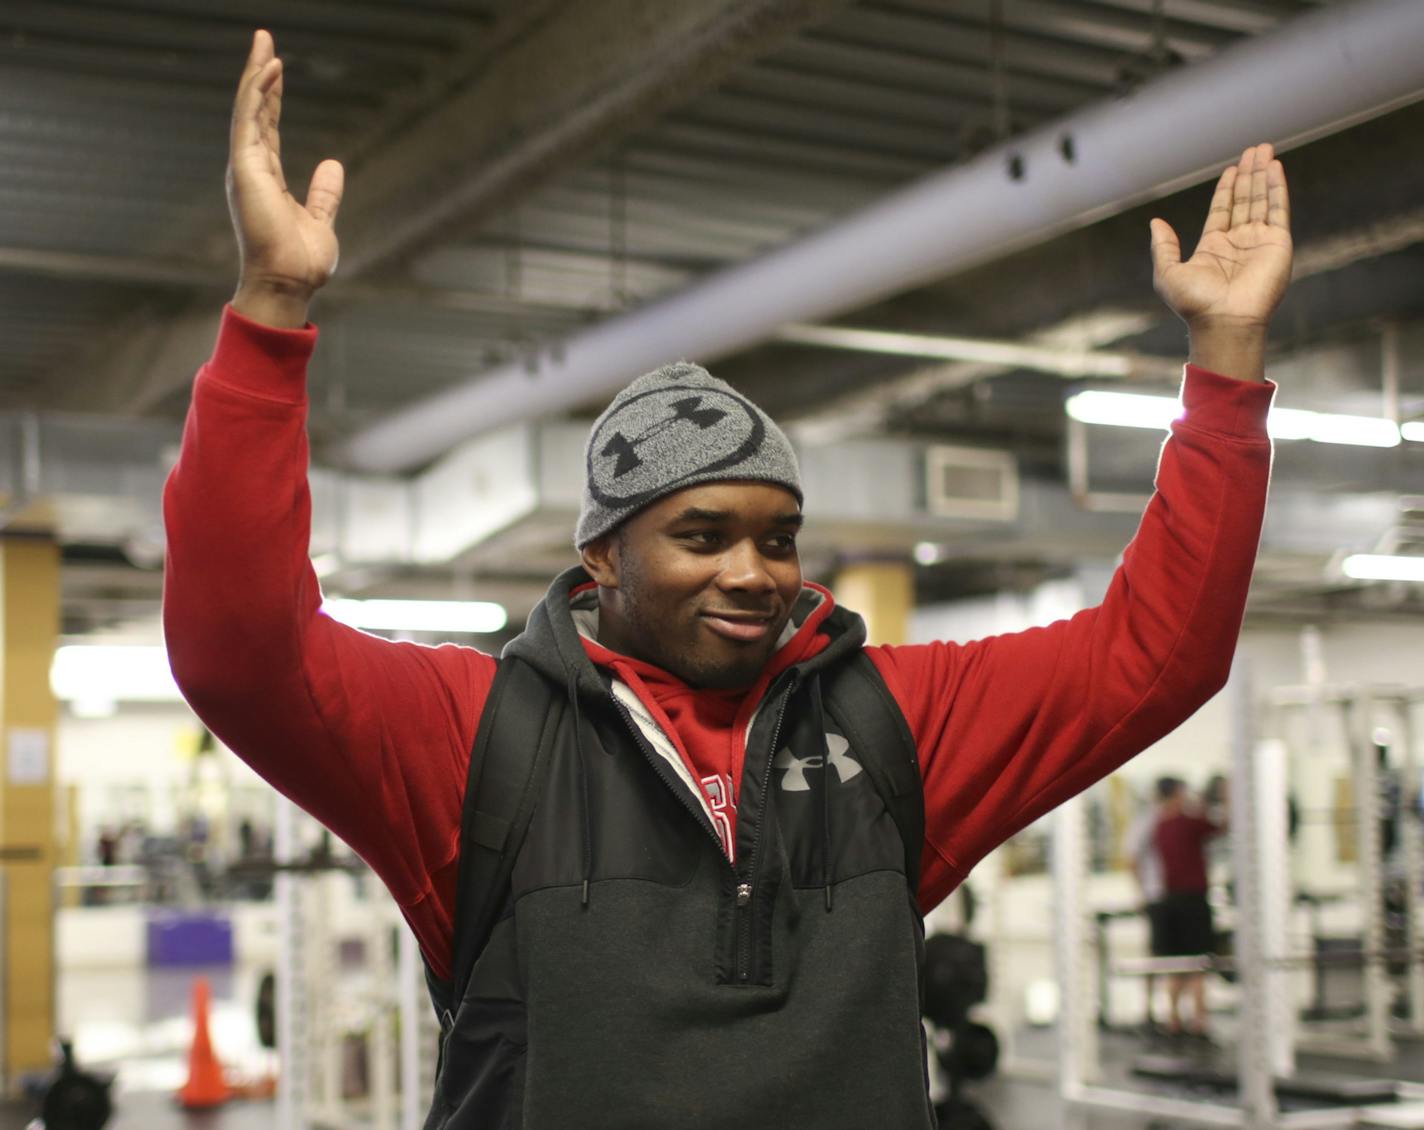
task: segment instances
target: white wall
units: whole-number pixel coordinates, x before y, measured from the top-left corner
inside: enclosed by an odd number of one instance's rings
[[[114,715],[101,718],[76,717],[69,709],[62,712],[57,730],[56,782],[77,787],[81,859],[91,859],[99,828],[141,818],[153,834],[173,834],[186,810],[199,807],[210,816],[217,836],[243,815],[259,815],[270,825],[270,789],[242,762],[220,745],[212,755],[199,758],[194,755],[202,729],[194,714],[183,704],[123,704]]]

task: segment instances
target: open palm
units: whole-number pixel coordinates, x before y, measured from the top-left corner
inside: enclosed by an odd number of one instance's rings
[[[281,163],[279,127],[282,95],[282,65],[268,31],[256,32],[234,103],[227,183],[229,206],[241,253],[243,283],[255,283],[308,296],[327,281],[337,265],[338,244],[333,225],[343,189],[343,167],[333,159],[321,162],[313,173],[305,203],[298,201],[288,189]]]
[[[1289,227],[1289,201],[1284,172],[1268,143],[1245,149],[1239,163],[1226,169],[1217,184],[1202,234],[1190,259],[1182,261],[1179,240],[1170,225],[1158,218],[1151,222],[1155,288],[1169,307],[1190,325],[1221,324],[1263,325],[1280,301],[1291,276],[1292,242]]]

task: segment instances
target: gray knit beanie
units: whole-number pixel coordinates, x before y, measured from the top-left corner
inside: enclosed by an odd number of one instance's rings
[[[781,429],[761,409],[699,366],[680,361],[641,376],[624,388],[594,423],[586,449],[586,481],[574,544],[581,549],[660,497],[694,484],[730,480],[769,482],[786,488],[803,501],[795,452]]]

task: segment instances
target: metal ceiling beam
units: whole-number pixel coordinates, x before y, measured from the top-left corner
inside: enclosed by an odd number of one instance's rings
[[[150,257],[112,255],[21,247],[0,247],[0,272],[42,276],[62,279],[120,283],[129,286],[154,286],[204,289],[234,286],[230,271],[217,271],[204,265]]]
[[[856,322],[887,329],[1038,341],[1042,328],[1062,325],[1071,332],[1062,341],[1078,347],[1108,347],[1122,338],[1152,332],[1134,348],[1179,356],[1184,342],[1181,326],[1150,292],[1150,265],[1142,237],[1149,215],[1162,215],[1189,239],[1196,228],[1209,190],[1200,185],[1168,200],[1155,201],[1032,249],[856,311]],[[1292,347],[1341,324],[1361,333],[1373,314],[1413,318],[1419,288],[1410,286],[1408,256],[1396,254],[1424,241],[1424,211],[1413,188],[1424,175],[1424,159],[1407,143],[1424,129],[1424,103],[1374,120],[1291,152],[1287,173],[1298,195],[1294,285],[1277,320],[1276,347]],[[770,397],[799,429],[805,422],[816,434],[851,434],[883,427],[887,413],[900,423],[939,419],[939,413],[919,414],[919,407],[944,392],[997,375],[988,365],[948,364],[895,372],[896,365],[878,367],[874,381],[853,376],[867,367],[865,357],[831,355],[815,369],[826,392],[813,396],[814,383],[788,377],[786,350],[751,350],[721,366],[721,374],[754,396]],[[1093,312],[1131,312],[1132,317],[1105,322]],[[813,363],[809,356],[796,365],[810,371]],[[1087,335],[1072,328],[1075,322],[1092,329]],[[1327,283],[1333,271],[1346,276]]]
[[[889,414],[924,402],[945,391],[1008,371],[1013,366],[986,360],[975,338],[965,355],[954,351],[952,339],[936,333],[921,351],[914,341],[891,352],[959,359],[958,363],[923,366],[870,388],[828,402],[794,420],[799,434],[823,438],[878,430]],[[154,346],[160,326],[146,322],[137,330],[122,328],[135,339],[102,343],[96,364],[105,374],[98,388],[56,382],[57,395],[46,399],[46,408],[114,412],[141,412],[166,395],[174,381],[192,375],[185,369],[152,369],[153,359],[165,355],[174,364],[186,364],[196,356],[192,348],[172,350]],[[0,273],[223,292],[232,286],[228,272],[177,260],[0,247]],[[327,309],[358,305],[432,307],[520,320],[576,317],[588,311],[555,304],[539,304],[498,293],[422,286],[387,286],[336,282],[321,300]],[[1424,209],[1411,209],[1297,247],[1293,275],[1296,282],[1424,242]],[[1154,306],[1150,313],[1108,310],[1070,315],[1062,326],[1041,329],[1017,341],[990,344],[1051,351],[1050,361],[1067,356],[1072,364],[1080,363],[1084,353],[1141,332],[1166,315]],[[775,331],[778,340],[878,351],[882,343],[863,335],[827,341],[844,327],[787,327]],[[216,315],[204,307],[205,329],[195,332],[190,325],[168,327],[171,336],[201,345],[216,335]],[[143,381],[136,383],[135,363],[144,366]],[[1016,357],[1015,364],[1032,369],[1038,365]]]
[[[143,309],[113,326],[87,346],[76,369],[91,376],[102,375],[102,380],[48,381],[44,409],[137,415],[149,409],[176,387],[173,375],[182,373],[187,381],[212,352],[219,320],[212,301],[205,296],[176,311]]]
[[[829,317],[899,291],[1006,255],[1202,180],[1244,145],[1267,137],[1288,148],[1424,98],[1418,60],[1424,53],[1424,7],[1415,0],[1371,0],[1328,7],[1261,38],[1239,43],[1209,61],[1169,74],[1122,101],[1100,104],[985,153],[977,161],[927,177],[835,227],[752,262],[719,273],[695,287],[588,330],[522,364],[501,366],[409,407],[357,434],[343,452],[350,463],[373,471],[417,467],[472,434],[610,393],[637,373],[678,355],[714,359],[766,339],[781,324]]]
[[[351,281],[366,268],[422,247],[452,223],[468,224],[585,156],[588,150],[718,81],[735,65],[833,10],[846,0],[690,0],[671,6],[659,0],[602,0],[598,4],[562,0],[524,0],[417,91],[396,96],[344,155],[352,167],[352,187],[341,222],[342,271],[323,303],[420,302],[526,320],[566,309],[512,301],[506,296]],[[207,353],[194,344],[215,337],[216,311],[193,308],[167,333],[145,323],[131,336],[119,325],[88,356],[82,381],[66,380],[52,407],[140,413],[182,386]],[[226,293],[233,284],[231,269],[168,261],[0,248],[0,270]]]
[[[150,410],[187,382],[210,354],[220,320],[219,305],[235,286],[230,270],[163,258],[64,252],[18,247],[0,247],[0,275],[118,284],[170,292],[111,325],[85,346],[78,359],[66,359],[65,373],[82,373],[82,379],[52,379],[44,382],[45,392],[37,406],[46,410],[138,415]],[[503,319],[511,331],[533,325],[545,334],[591,314],[584,308],[512,297],[502,293],[445,289],[415,284],[379,285],[346,282],[321,295],[322,310],[337,311],[359,306],[436,308]],[[174,296],[186,291],[194,297],[185,307]]]
[[[924,334],[927,350],[940,343],[942,357],[955,358],[948,363],[920,366],[868,388],[820,403],[813,411],[797,416],[791,425],[796,435],[819,442],[882,430],[891,416],[908,412],[941,394],[1019,368],[1039,368],[1034,352],[1011,363],[995,363],[971,347],[956,358],[952,338]],[[1062,356],[1068,364],[1057,370],[1071,377],[1074,364],[1117,341],[1142,333],[1171,315],[1155,303],[1146,310],[1125,310],[1109,305],[1097,309],[1079,310],[1058,323],[1038,329],[1016,342],[991,343],[1033,348],[1047,352],[1045,371],[1053,371],[1054,356]],[[1424,242],[1424,211],[1421,207],[1296,247],[1293,271],[1295,282]],[[876,351],[878,342],[874,336],[842,337],[837,343],[846,348]],[[806,341],[792,326],[776,332],[779,340]],[[890,348],[890,352],[928,356],[910,348]],[[812,327],[824,337],[842,327]],[[1177,358],[1172,368],[1181,368]],[[824,340],[809,344],[831,344]]]
[[[1424,206],[1398,215],[1385,217],[1361,227],[1314,243],[1297,251],[1293,266],[1293,279],[1299,279],[1340,269],[1356,262],[1396,252],[1424,240]]]
[[[1135,12],[1121,12],[1097,3],[1057,3],[1034,0],[1016,0],[1007,10],[1007,30],[1011,32],[1030,30],[1034,33],[1138,52],[1154,49],[1154,27],[1151,19],[1145,19]],[[1198,22],[1169,18],[1163,20],[1161,29],[1167,46],[1188,58],[1199,58],[1203,49],[1220,46],[1224,38],[1220,29],[1209,28]],[[1250,30],[1260,33],[1268,29],[1258,26]]]
[[[415,128],[397,136],[353,174],[354,192],[343,217],[343,273],[353,275],[419,251],[455,225],[466,227],[599,146],[717,83],[736,65],[829,14],[845,0],[686,0],[673,6],[658,0],[603,0],[598,4],[572,3],[493,59],[477,79],[446,101]]]
[[[825,401],[812,411],[798,417],[789,425],[794,436],[801,442],[827,444],[852,436],[882,431],[891,415],[929,402],[950,389],[959,388],[1008,372],[1013,366],[980,359],[955,361],[916,367],[905,374],[856,392]],[[1144,330],[1157,321],[1159,315],[1125,310],[1102,309],[1077,315],[1028,335],[1021,344],[1035,345],[1048,350],[1065,349],[1078,354],[1101,347]]]
[[[103,330],[45,384],[44,408],[135,414],[144,412],[187,383],[215,340],[219,316],[215,299],[231,292],[236,276],[236,253],[225,227],[213,233],[214,256],[209,262],[40,250],[23,247],[0,248],[0,272],[193,291],[196,300],[172,313],[173,295],[157,296]],[[57,116],[53,108],[71,105],[78,94],[111,99],[117,88],[119,102],[137,114],[146,102],[172,102],[172,84],[133,76],[101,78],[68,73],[61,77],[43,69],[10,68],[25,79],[19,86],[43,113],[32,113],[32,132],[50,141],[58,130],[90,155],[118,146],[131,158],[136,147],[158,172],[158,181],[171,186],[189,178],[189,169],[176,179],[170,163],[171,135],[159,141],[137,119],[117,133],[89,126],[81,107]],[[347,162],[358,165],[453,89],[469,82],[488,62],[546,18],[562,0],[521,0],[488,26],[454,37],[446,64],[423,74],[421,83],[384,95],[377,112],[364,115],[362,132],[341,151]],[[352,104],[304,99],[302,111],[283,131],[288,153],[311,150],[310,135],[348,135]],[[203,114],[231,106],[231,90],[225,84],[186,89],[182,101],[191,114],[182,127],[210,141]],[[529,314],[496,297],[487,305],[481,296],[442,294],[443,304],[518,318]],[[431,303],[426,288],[411,287],[370,299],[388,304]],[[301,55],[302,40],[283,37],[284,50]],[[351,302],[371,297],[348,287]],[[249,17],[260,23],[266,16],[250,10]],[[356,17],[364,26],[372,12]],[[29,158],[11,164],[34,166]],[[449,21],[438,24],[448,36]]]
[[[1163,5],[1163,13],[1166,18],[1247,34],[1259,34],[1275,26],[1281,19],[1280,5],[1242,0],[1167,0]],[[1150,16],[1159,0],[1099,0],[1109,5]]]
[[[836,325],[787,324],[774,332],[774,340],[807,346],[992,365],[997,367],[1030,369],[1068,378],[1098,377],[1171,380],[1181,372],[1180,359],[1151,356],[1129,351],[1111,351],[1078,345],[1007,341],[936,334],[910,333]]]
[[[69,281],[112,282],[133,286],[221,292],[230,292],[236,284],[230,270],[186,261],[153,257],[112,255],[0,246],[0,273],[55,278]],[[331,306],[384,303],[427,306],[516,318],[583,311],[563,305],[537,303],[500,292],[445,288],[416,284],[336,283],[322,292],[321,303]]]

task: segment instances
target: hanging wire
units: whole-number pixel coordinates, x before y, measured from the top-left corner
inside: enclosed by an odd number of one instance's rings
[[[1159,66],[1165,67],[1169,60],[1169,50],[1167,42],[1166,25],[1165,0],[1153,0],[1151,15],[1151,35],[1150,58]]]
[[[627,270],[627,214],[625,150],[618,147],[611,156],[609,166],[610,190],[609,208],[610,250],[610,293],[612,308],[623,309],[628,305]]]
[[[989,24],[990,33],[991,88],[993,107],[993,131],[997,140],[1002,141],[1008,138],[1012,131],[1005,62],[1005,37],[1003,0],[990,0]]]
[[[1153,0],[1146,14],[1148,18],[1148,42],[1145,49],[1128,53],[1119,65],[1115,85],[1115,93],[1119,96],[1127,95],[1166,70],[1181,64],[1184,60],[1172,49],[1168,36],[1166,0]]]
[[[521,297],[523,273],[521,227],[519,209],[516,207],[509,210],[507,223],[508,233],[508,242],[504,258],[505,292],[508,297],[517,299]]]

